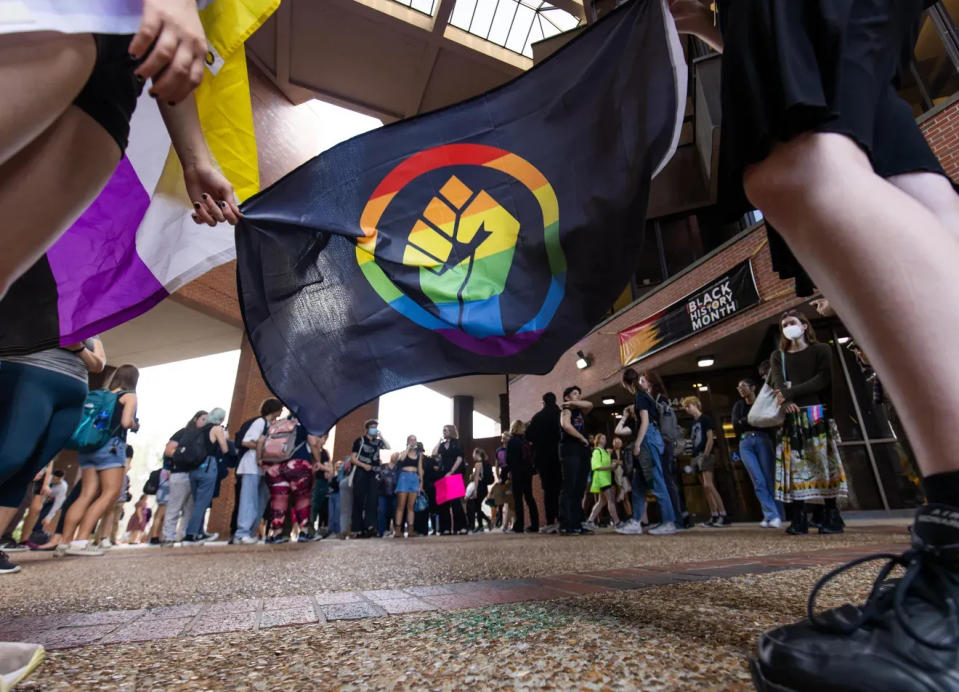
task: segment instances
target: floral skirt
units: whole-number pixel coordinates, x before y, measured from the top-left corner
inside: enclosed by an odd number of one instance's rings
[[[777,445],[775,489],[776,499],[784,502],[801,501],[818,501],[848,496],[847,480],[842,464],[837,444],[840,439],[835,421],[826,417],[822,406],[805,407],[797,414],[787,414]]]

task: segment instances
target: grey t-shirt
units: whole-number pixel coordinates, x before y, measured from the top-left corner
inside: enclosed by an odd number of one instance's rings
[[[52,348],[27,355],[5,357],[4,361],[29,365],[45,369],[77,379],[85,383],[88,382],[89,372],[86,365],[78,355],[62,348]],[[89,350],[93,350],[95,341],[99,341],[99,337],[95,336],[88,339],[83,342]]]

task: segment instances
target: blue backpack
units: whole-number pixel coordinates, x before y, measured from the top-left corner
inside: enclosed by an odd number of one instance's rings
[[[127,392],[112,392],[107,389],[99,389],[88,392],[83,405],[80,420],[65,447],[71,449],[86,453],[96,451],[108,443],[116,431],[110,426],[118,399]]]

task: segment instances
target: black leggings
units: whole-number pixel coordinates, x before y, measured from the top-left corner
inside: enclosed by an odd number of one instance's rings
[[[562,487],[560,501],[560,528],[569,531],[577,531],[581,528],[583,521],[582,501],[586,488],[589,461],[588,457],[589,451],[587,447],[577,442],[569,442],[562,445],[560,449],[562,476]]]
[[[36,366],[5,361],[0,366],[0,507],[18,507],[35,475],[62,449],[72,434],[79,420],[88,388],[86,382]]]
[[[526,528],[525,523],[524,500],[529,509],[530,519],[530,528],[537,531],[539,527],[539,516],[533,493],[532,474],[529,469],[515,469],[511,473],[514,501],[514,532],[523,532]]]

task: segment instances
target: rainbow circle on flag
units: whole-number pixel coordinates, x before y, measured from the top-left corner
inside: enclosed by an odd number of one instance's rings
[[[506,357],[522,351],[540,338],[556,313],[565,293],[566,260],[559,241],[559,209],[556,194],[544,175],[526,160],[506,150],[481,144],[450,144],[427,149],[408,157],[391,170],[372,193],[361,215],[360,226],[364,236],[357,239],[356,253],[358,265],[373,289],[389,306],[417,324],[440,334],[459,347],[481,355]],[[507,230],[485,244],[473,249],[463,286],[467,286],[474,263],[487,262],[474,284],[481,286],[479,297],[463,300],[461,286],[459,303],[439,304],[439,316],[428,310],[403,292],[376,261],[378,226],[390,203],[401,190],[418,177],[437,169],[454,166],[479,166],[504,173],[524,186],[536,200],[542,213],[544,241],[550,272],[550,282],[543,303],[533,318],[513,333],[504,333],[499,312],[500,295],[512,260],[519,223],[487,196],[475,195],[453,175],[440,192],[453,199],[474,200],[467,212],[475,206],[488,214],[496,214],[494,227]],[[443,252],[432,253],[410,243],[404,256],[404,264],[425,266]],[[433,236],[432,248],[450,245],[448,238],[435,226],[422,222],[410,235]],[[426,295],[434,283],[439,296],[444,289],[444,277],[421,270]],[[441,216],[450,211],[435,197],[425,213],[435,206]],[[491,236],[481,220],[472,235]],[[444,275],[457,281],[456,267]],[[459,228],[459,215],[450,223]],[[450,317],[459,314],[459,323]]]

